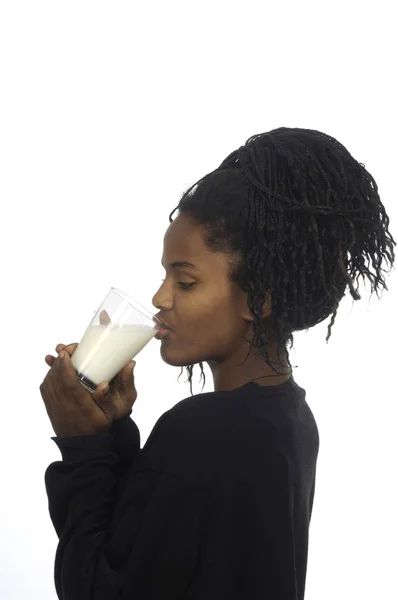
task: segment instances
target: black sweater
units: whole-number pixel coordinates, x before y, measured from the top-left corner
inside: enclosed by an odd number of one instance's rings
[[[316,421],[305,399],[305,392],[292,378],[281,385],[263,387],[253,382],[231,391],[203,393],[182,400],[160,417],[141,450],[139,429],[130,416],[113,423],[110,433],[92,436],[52,437],[62,453],[62,460],[50,464],[44,474],[51,520],[59,538],[54,565],[55,585],[58,597],[63,600],[256,600],[300,600],[304,598],[310,521],[314,496],[319,439]]]

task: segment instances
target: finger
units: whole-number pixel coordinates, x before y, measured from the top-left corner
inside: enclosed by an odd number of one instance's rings
[[[100,314],[100,324],[106,324],[111,322],[111,320],[106,310],[102,310]]]
[[[73,354],[76,349],[78,345],[77,343],[73,343],[66,346],[63,344],[58,344],[55,349],[58,354],[63,350],[67,351],[70,356]]]
[[[59,354],[62,351],[66,351],[71,356],[72,356],[76,349],[78,345],[78,343],[74,343],[67,346],[63,344],[58,344],[56,348],[56,352]],[[45,362],[50,366],[54,365],[53,364],[56,359],[57,358],[51,355],[46,355],[45,360]]]
[[[67,352],[64,351],[60,353],[64,355],[62,359],[60,355],[57,361],[61,379],[66,387],[70,389],[76,387],[79,382],[76,372],[71,362],[71,358]]]
[[[134,370],[136,363],[135,361],[131,361],[123,370],[121,374],[121,383],[122,391],[125,395],[134,388]]]

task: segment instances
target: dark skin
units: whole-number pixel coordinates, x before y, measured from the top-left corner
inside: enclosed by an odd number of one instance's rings
[[[268,345],[269,356],[274,366],[283,375],[277,376],[254,347],[243,365],[253,336],[253,317],[247,304],[247,293],[228,278],[229,256],[224,252],[214,253],[205,246],[203,228],[187,215],[179,215],[170,225],[165,233],[162,262],[166,271],[166,278],[152,300],[153,305],[158,309],[160,318],[171,330],[161,342],[161,356],[167,364],[180,367],[207,361],[212,372],[215,391],[230,390],[240,387],[253,380],[260,386],[273,386],[281,384],[291,376],[291,370],[281,350],[281,362],[277,362],[277,342]],[[264,323],[273,325],[269,294],[263,308]],[[187,261],[197,266],[196,270],[185,267],[172,268],[170,264],[179,261]],[[186,290],[180,284],[195,284]]]

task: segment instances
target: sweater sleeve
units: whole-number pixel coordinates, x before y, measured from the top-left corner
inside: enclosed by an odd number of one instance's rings
[[[110,430],[113,440],[112,449],[116,454],[120,463],[120,468],[124,471],[132,466],[133,462],[137,459],[140,453],[140,432],[137,425],[130,417],[131,411],[128,416],[113,422]]]
[[[65,438],[53,438],[62,453],[63,460],[50,464],[45,473],[45,482],[49,503],[50,516],[59,539],[55,560],[54,573],[56,592],[60,600],[118,600],[122,597],[140,600],[158,598],[174,600],[186,593],[195,571],[198,549],[199,527],[203,504],[201,492],[184,481],[181,477],[156,470],[146,463],[144,454],[138,457],[127,474],[123,493],[118,495],[117,474],[118,456],[114,449],[112,435],[103,434],[94,436],[80,436]],[[124,425],[135,430],[134,425]]]

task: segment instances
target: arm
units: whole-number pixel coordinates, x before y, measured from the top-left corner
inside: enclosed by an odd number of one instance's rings
[[[197,556],[199,523],[202,510],[202,494],[176,476],[151,469],[143,455],[136,458],[130,471],[127,475],[123,492],[119,497],[117,491],[117,467],[120,461],[113,447],[112,435],[105,434],[94,436],[78,436],[71,438],[53,438],[60,449],[63,460],[50,464],[45,473],[45,482],[49,503],[50,516],[59,539],[55,561],[54,573],[57,595],[60,600],[119,600],[123,589],[123,597],[135,599],[158,597],[164,600],[179,598],[188,587],[194,572]],[[137,425],[128,418],[123,426],[133,431]],[[132,454],[127,459],[132,461]]]
[[[113,422],[110,431],[113,440],[112,449],[116,454],[120,462],[120,466],[123,471],[131,467],[134,462],[139,456],[141,452],[140,443],[140,432],[135,422],[130,417],[132,410],[129,415]],[[147,440],[145,446],[145,451],[151,446],[156,436],[159,429],[164,422],[167,416],[172,411],[168,410],[159,418]]]

